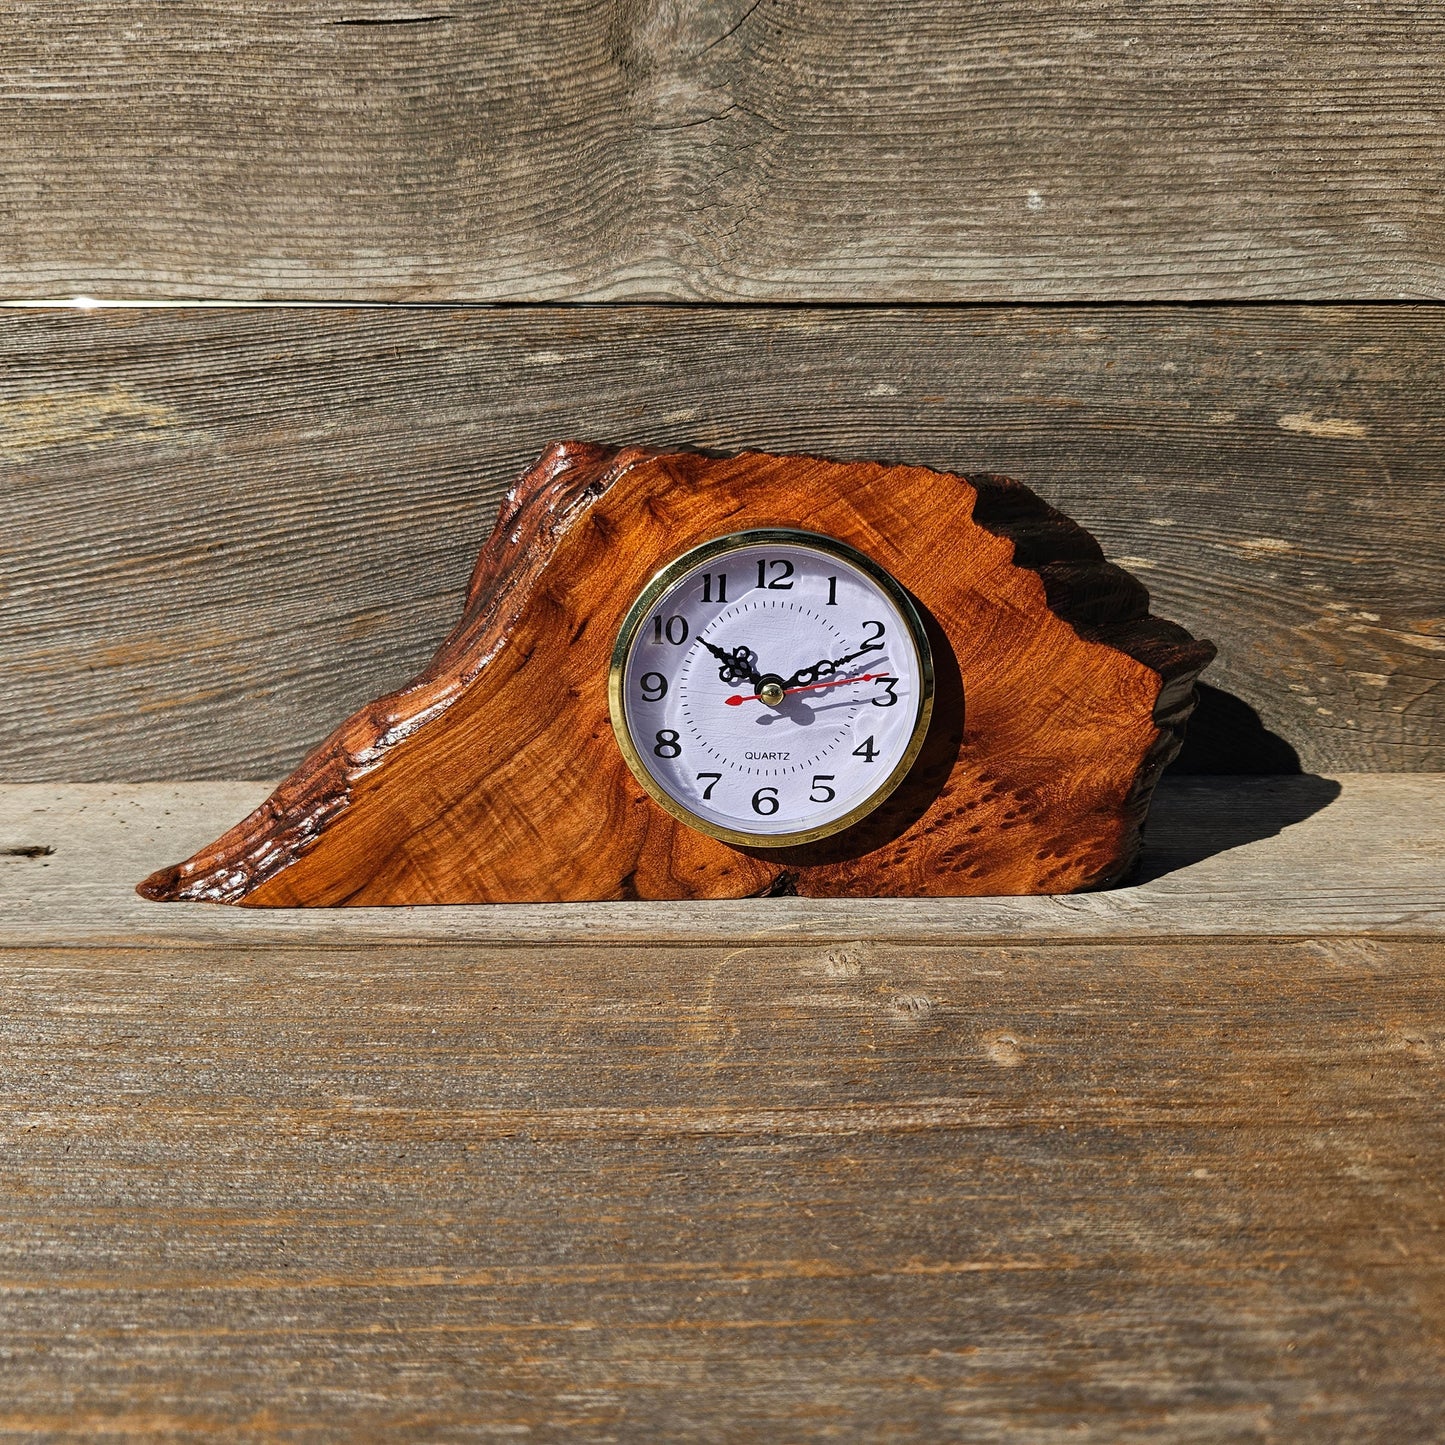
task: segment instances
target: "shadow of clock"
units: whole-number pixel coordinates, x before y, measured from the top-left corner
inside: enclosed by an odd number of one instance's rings
[[[784,869],[767,891],[771,896],[791,892],[793,870],[855,860],[897,839],[923,816],[947,784],[963,743],[965,703],[961,672],[951,644],[931,612],[915,597],[911,597],[923,621],[932,654],[934,673],[934,704],[929,729],[913,767],[892,794],[863,820],[842,832],[816,842],[791,848],[742,848],[738,850]]]
[[[1220,688],[1201,682],[1182,748],[1156,790],[1145,831],[1141,862],[1128,882],[1138,885],[1152,882],[1226,852],[1275,837],[1331,805],[1341,794],[1341,785],[1332,779],[1304,771],[1299,754],[1287,739],[1267,727],[1257,711],[1244,700]]]

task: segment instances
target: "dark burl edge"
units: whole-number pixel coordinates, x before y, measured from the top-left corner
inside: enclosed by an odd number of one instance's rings
[[[1135,866],[1152,789],[1178,748],[1212,645],[1149,613],[1147,589],[1105,557],[1092,536],[1019,483],[998,476],[955,476],[917,467],[750,453],[719,458],[566,441],[552,445],[507,495],[496,528],[479,555],[459,623],[418,679],[362,708],[312,751],[261,807],[188,861],[159,870],[138,886],[145,898],[288,906],[743,897],[770,894],[895,896],[1062,893],[1117,884]],[[901,788],[862,823],[821,843],[787,850],[736,848],[689,830],[650,801],[627,769],[610,731],[606,697],[607,661],[626,607],[657,567],[700,541],[752,526],[798,526],[841,538],[886,565],[922,605],[938,670],[934,721],[919,760]]]

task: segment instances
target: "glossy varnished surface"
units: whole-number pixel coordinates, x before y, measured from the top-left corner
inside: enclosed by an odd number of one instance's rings
[[[681,308],[13,315],[0,324],[0,776],[54,781],[0,796],[0,1434],[20,1439],[921,1441],[1410,1445],[1442,1436],[1441,780],[1358,771],[1442,768],[1441,319],[1430,307]],[[572,4],[4,5],[2,293],[392,299],[1094,300],[1440,296],[1440,7],[874,3]],[[134,878],[203,844],[268,792],[261,784],[104,786],[107,779],[280,777],[333,721],[416,673],[442,638],[504,488],[551,437],[863,457],[1017,476],[1090,528],[1172,616],[1223,648],[1191,732],[1188,767],[1332,775],[1164,783],[1135,886],[1069,897],[316,910],[155,907],[134,896]]]
[[[1120,880],[1133,865],[1152,786],[1175,752],[1212,646],[1149,614],[1145,589],[1104,559],[1094,540],[1019,484],[997,477],[962,478],[916,468],[748,453],[728,459],[566,442],[553,445],[507,496],[497,528],[478,559],[459,624],[414,684],[365,706],[313,752],[260,809],[190,860],[152,875],[140,888],[149,899],[276,906],[343,906],[751,897],[781,891],[813,896],[945,896],[1071,892]],[[858,548],[907,589],[930,624],[936,690],[931,727],[907,779],[858,825],[814,844],[759,851],[700,835],[656,806],[627,769],[608,722],[607,667],[624,615],[650,576],[681,553],[729,532],[796,524]]]

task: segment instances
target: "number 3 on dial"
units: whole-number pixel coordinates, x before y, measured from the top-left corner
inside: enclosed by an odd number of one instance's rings
[[[736,533],[691,550],[662,568],[636,598],[619,631],[609,678],[610,717],[623,757],[649,796],[674,816],[701,832],[736,844],[785,848],[836,833],[868,815],[901,783],[919,754],[931,717],[934,671],[919,609],[901,585],[875,561],[836,539],[801,531],[772,529]]]

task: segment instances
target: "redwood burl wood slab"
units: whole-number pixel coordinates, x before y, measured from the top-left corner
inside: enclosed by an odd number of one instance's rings
[[[1120,881],[1136,861],[1148,798],[1176,749],[1212,646],[1149,614],[1146,589],[1104,558],[1094,539],[1023,486],[1002,477],[959,477],[918,468],[749,453],[723,459],[567,442],[552,446],[511,492],[474,571],[461,620],[425,672],[408,686],[361,709],[312,752],[264,805],[190,860],[159,871],[139,886],[149,899],[301,906],[739,897],[767,893],[888,896],[1059,893]],[[650,800],[629,772],[610,729],[607,665],[624,613],[654,571],[695,544],[748,527],[797,526],[841,539],[882,563],[923,607],[938,672],[933,720],[921,755],[902,787],[862,823],[819,843],[786,850],[737,848],[687,828]]]

